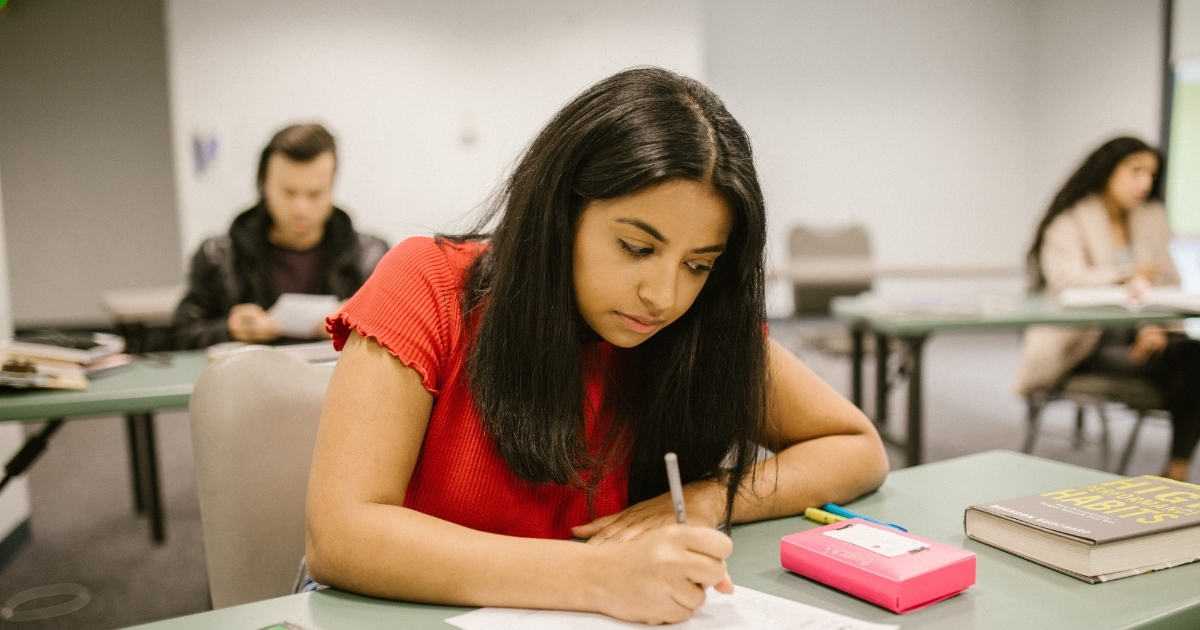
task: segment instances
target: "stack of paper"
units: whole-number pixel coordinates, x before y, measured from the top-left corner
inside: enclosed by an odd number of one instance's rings
[[[670,627],[685,630],[767,630],[780,629],[825,630],[898,630],[899,626],[870,623],[743,587],[736,587],[733,595],[725,595],[709,589],[706,603],[698,609],[690,619]],[[645,628],[644,624],[621,621],[596,613],[500,608],[484,608],[444,620],[449,624],[463,630],[629,630]]]

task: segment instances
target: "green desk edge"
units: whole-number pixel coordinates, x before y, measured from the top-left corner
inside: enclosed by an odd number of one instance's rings
[[[1037,324],[1131,326],[1141,322],[1174,320],[1188,316],[1176,311],[1145,309],[1133,312],[1120,307],[1064,308],[1052,296],[1034,295],[1017,301],[1006,308],[983,308],[975,315],[936,315],[883,311],[872,303],[858,297],[837,297],[831,304],[831,313],[838,319],[863,321],[874,331],[897,336],[919,336],[941,331],[1006,328],[1018,328]]]
[[[892,472],[882,489],[850,504],[857,511],[908,527],[912,533],[974,551],[978,557],[977,583],[960,596],[899,616],[779,568],[779,538],[817,525],[797,516],[734,527],[735,550],[728,563],[734,583],[873,622],[898,624],[906,630],[925,629],[946,630],[1040,628],[1101,630],[1142,628],[1165,629],[1200,629],[1200,563],[1093,586],[965,538],[962,528],[963,509],[969,505],[1113,479],[1115,475],[1008,451],[991,451]],[[443,620],[469,609],[386,601],[331,590],[279,598],[140,626],[144,630],[256,630],[293,616],[324,630],[365,630],[389,628],[449,628]]]
[[[93,379],[86,390],[45,390],[11,391],[0,394],[0,421],[31,421],[40,419],[151,412],[159,410],[186,408],[195,383],[208,363],[204,350],[166,353],[170,363],[140,360],[130,368]]]

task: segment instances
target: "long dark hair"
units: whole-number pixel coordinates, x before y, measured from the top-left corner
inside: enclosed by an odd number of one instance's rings
[[[1157,149],[1135,137],[1118,137],[1104,143],[1088,156],[1057,193],[1040,223],[1026,258],[1029,271],[1031,289],[1037,291],[1045,288],[1045,278],[1041,268],[1040,253],[1047,227],[1062,213],[1090,194],[1098,194],[1104,191],[1113,172],[1121,161],[1134,153],[1151,152],[1158,159],[1160,167],[1156,174],[1148,199],[1161,200],[1163,179],[1162,157]]]
[[[590,499],[596,480],[615,462],[629,457],[629,504],[668,490],[662,457],[668,451],[677,452],[684,482],[714,477],[727,484],[726,522],[731,519],[734,496],[754,465],[765,422],[766,362],[764,279],[765,209],[747,134],[710,90],[696,81],[662,69],[636,67],[599,82],[568,103],[534,139],[474,231],[455,240],[491,239],[491,246],[472,265],[464,291],[464,319],[478,331],[468,358],[467,376],[476,404],[507,465],[523,480],[585,486]],[[589,201],[622,197],[675,178],[709,184],[724,198],[734,218],[727,245],[691,308],[672,324],[632,350],[621,352],[620,368],[607,373],[605,402],[611,405],[615,423],[600,458],[589,453],[584,426],[584,376],[596,336],[578,313],[573,284],[573,246],[575,223]],[[484,230],[497,216],[499,220],[490,236]]]

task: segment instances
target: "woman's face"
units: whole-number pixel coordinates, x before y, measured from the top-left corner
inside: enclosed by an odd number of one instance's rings
[[[670,180],[628,196],[589,202],[576,222],[573,255],[575,296],[580,314],[591,329],[608,342],[620,347],[635,347],[676,320],[688,310],[703,287],[730,234],[733,216],[723,198],[710,186],[687,180]]]
[[[1158,168],[1158,159],[1153,153],[1146,151],[1131,154],[1118,163],[1109,178],[1104,194],[1111,203],[1121,210],[1128,210],[1143,204],[1151,191]]]

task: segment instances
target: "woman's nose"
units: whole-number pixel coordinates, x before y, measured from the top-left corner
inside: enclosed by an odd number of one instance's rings
[[[677,273],[672,266],[662,265],[643,281],[638,292],[639,297],[651,312],[650,314],[655,316],[675,305]]]

